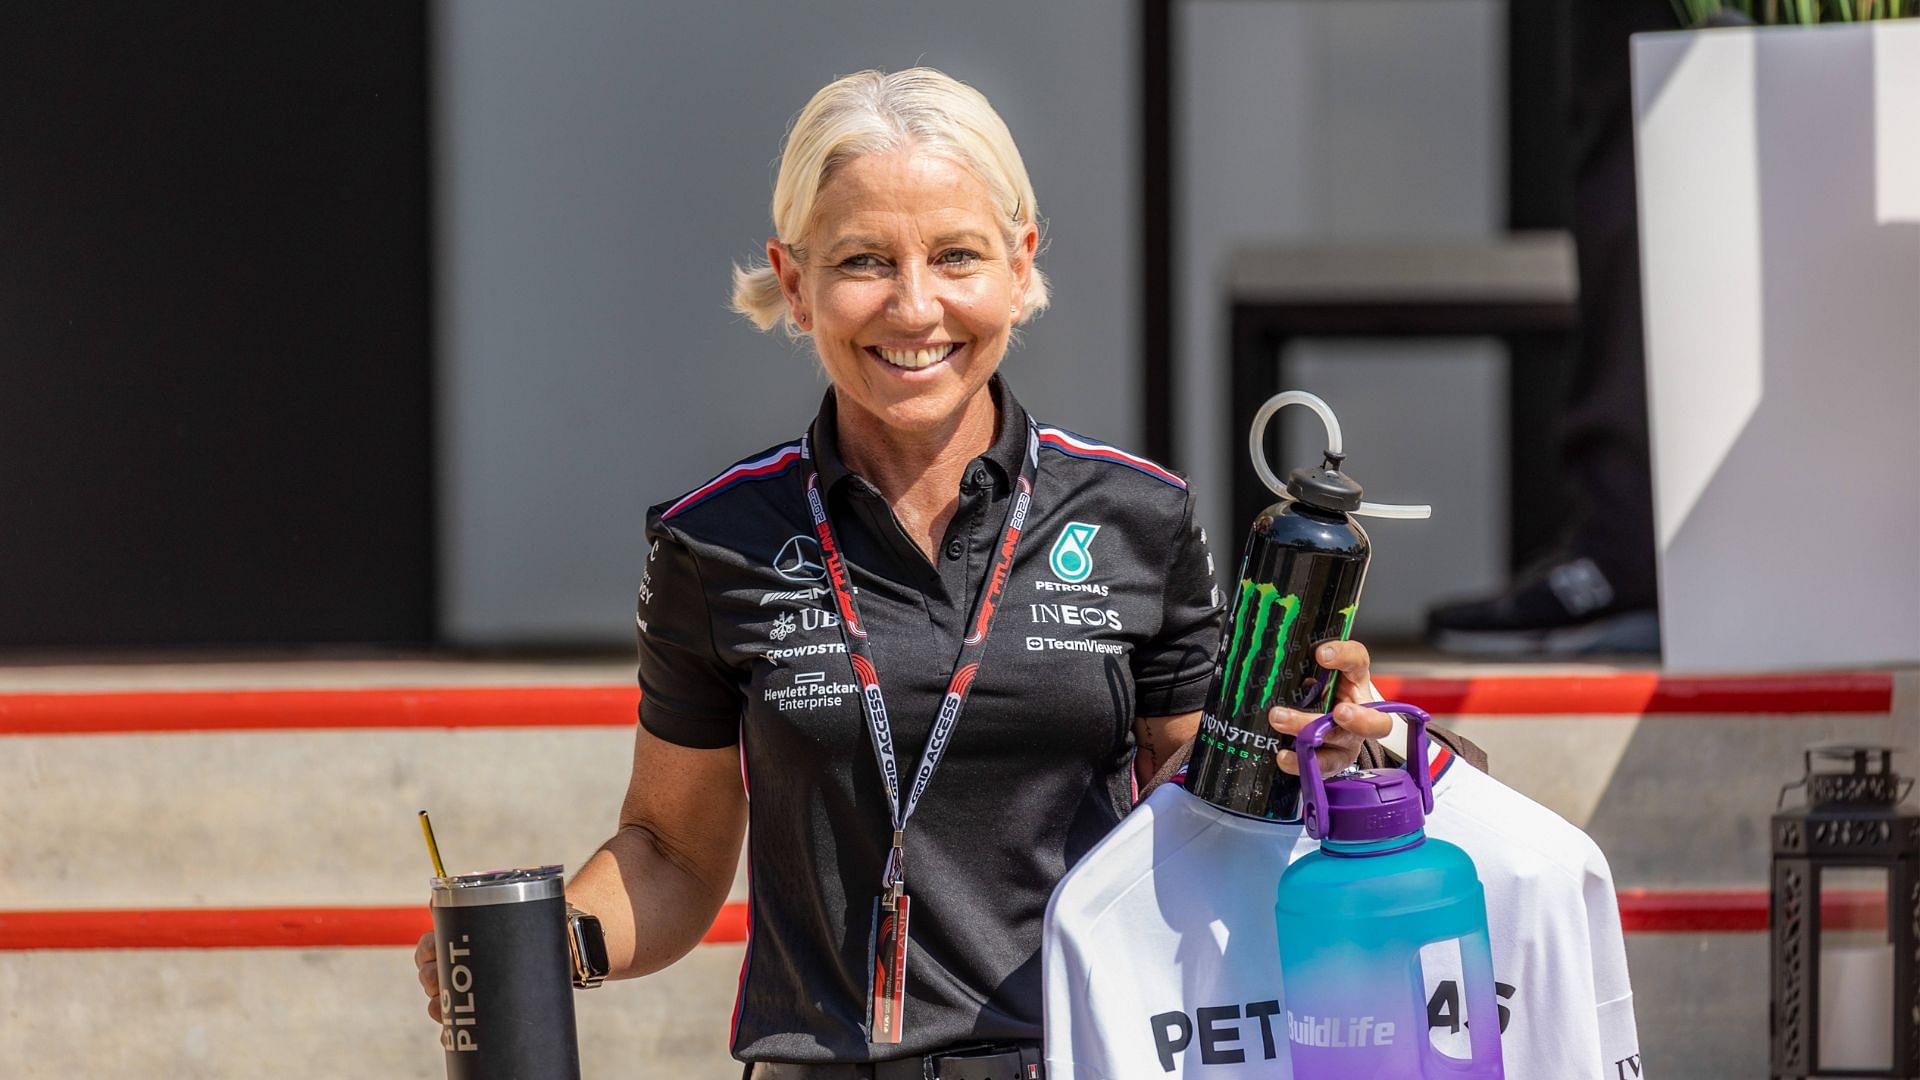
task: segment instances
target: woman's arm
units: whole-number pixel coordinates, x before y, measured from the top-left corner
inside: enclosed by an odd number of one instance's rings
[[[746,821],[746,803],[736,748],[694,749],[671,744],[637,726],[633,766],[617,833],[594,853],[566,888],[567,902],[598,918],[604,931],[612,979],[638,977],[667,967],[699,943],[727,897],[736,868]],[[431,930],[421,936],[414,954],[418,980],[428,999],[427,1014],[437,1024],[441,1020],[435,938]]]
[[[616,834],[596,851],[566,888],[567,901],[600,919],[606,938],[612,978],[632,978],[664,969],[699,944],[727,898],[737,867],[747,815],[737,747],[695,749],[674,745],[637,726],[632,772]]]
[[[1133,766],[1138,787],[1144,794],[1150,782],[1179,750],[1190,742],[1197,732],[1202,712],[1194,711],[1178,715],[1154,717],[1136,717],[1134,727],[1136,750]]]

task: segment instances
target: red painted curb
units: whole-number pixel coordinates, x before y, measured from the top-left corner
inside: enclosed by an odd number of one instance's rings
[[[1506,715],[1615,715],[1638,716],[1717,714],[1884,714],[1892,709],[1893,675],[1884,672],[1734,677],[1667,676],[1649,672],[1581,676],[1528,676],[1437,679],[1378,677],[1375,685],[1386,697],[1415,703],[1435,714],[1481,716]]]
[[[265,908],[126,910],[122,909],[0,911],[0,952],[31,950],[274,948],[388,947],[411,946],[433,925],[429,909],[424,906],[389,907]],[[707,944],[739,943],[746,939],[746,904],[726,904],[703,940]]]
[[[490,688],[376,689],[0,695],[0,735],[151,733],[254,730],[532,727],[613,727],[634,725],[639,694],[637,687],[576,687]]]
[[[0,952],[28,950],[388,947],[411,946],[432,924],[425,906],[376,907],[126,910],[0,911]],[[1623,929],[1628,933],[1764,933],[1768,927],[1768,893],[1759,889],[1691,890],[1626,889],[1618,894]],[[1823,923],[1830,929],[1884,929],[1884,897],[1863,893],[1829,893],[1824,896]],[[747,904],[726,903],[702,941],[706,944],[737,944],[747,940]]]
[[[1627,889],[1618,893],[1623,929],[1628,933],[1766,932],[1769,928],[1770,894],[1759,889],[1685,890]],[[1820,918],[1822,930],[1851,930],[1884,931],[1886,927],[1886,895],[1852,890],[1834,890],[1821,893]]]
[[[600,686],[272,691],[216,691],[73,694],[0,694],[0,735],[167,733],[202,731],[523,727],[625,727],[634,724],[639,691],[632,686]],[[1375,684],[1387,697],[1413,701],[1442,716],[1793,714],[1886,714],[1892,707],[1893,675],[1872,673],[1735,677],[1673,677],[1650,673],[1567,676],[1515,676],[1438,679],[1379,677]]]

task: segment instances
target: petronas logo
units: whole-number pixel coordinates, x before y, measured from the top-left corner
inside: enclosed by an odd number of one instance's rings
[[[1298,612],[1300,599],[1295,593],[1282,596],[1275,585],[1244,580],[1240,582],[1238,599],[1232,620],[1233,633],[1226,660],[1223,666],[1222,704],[1231,700],[1230,714],[1242,713],[1251,683],[1255,710],[1264,709],[1271,702],[1282,666],[1280,660]],[[1263,679],[1254,679],[1252,670],[1255,658],[1267,649],[1269,627],[1274,629],[1271,647],[1273,660]]]
[[[1063,528],[1050,552],[1049,561],[1053,573],[1063,582],[1078,583],[1085,581],[1092,573],[1093,561],[1089,548],[1101,526],[1077,522],[1069,522]]]

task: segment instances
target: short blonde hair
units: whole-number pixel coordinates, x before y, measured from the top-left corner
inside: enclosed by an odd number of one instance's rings
[[[818,194],[839,168],[858,157],[912,146],[949,156],[983,181],[1002,217],[1001,222],[1010,250],[1024,225],[1040,226],[1034,190],[1008,127],[980,91],[937,70],[919,66],[892,74],[871,69],[842,77],[818,91],[795,119],[786,138],[770,208],[777,236],[804,260],[801,244]],[[748,268],[734,265],[732,310],[749,317],[762,331],[782,322],[790,338],[801,336],[772,265],[760,263]],[[1047,281],[1035,265],[1021,301],[1020,322],[1025,323],[1049,305]]]

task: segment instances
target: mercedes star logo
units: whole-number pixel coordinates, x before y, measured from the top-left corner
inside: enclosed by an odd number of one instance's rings
[[[809,582],[825,580],[827,576],[819,546],[814,538],[803,535],[794,535],[782,546],[772,563],[774,569],[783,577],[793,581]]]

